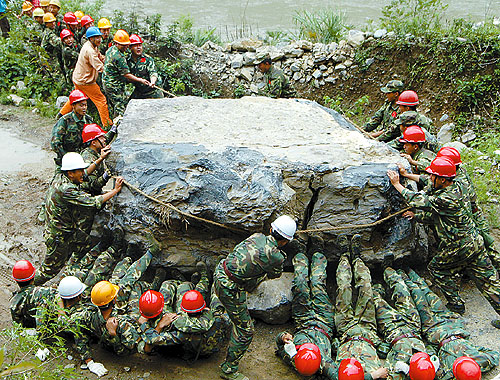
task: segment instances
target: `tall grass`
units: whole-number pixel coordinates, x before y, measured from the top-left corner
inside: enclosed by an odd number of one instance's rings
[[[304,10],[296,11],[293,17],[293,23],[297,26],[299,38],[303,38],[315,42],[325,43],[338,42],[344,35],[348,27],[345,14],[337,10],[328,8],[316,11],[312,11]]]

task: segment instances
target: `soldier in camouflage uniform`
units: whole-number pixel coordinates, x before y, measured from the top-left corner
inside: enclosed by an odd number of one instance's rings
[[[280,333],[276,339],[277,353],[288,365],[295,366],[294,361],[284,349],[286,343],[291,342],[295,345],[301,345],[307,343],[313,343],[320,349],[322,362],[321,373],[328,378],[337,380],[338,367],[331,357],[332,351],[332,344],[331,340],[334,333],[334,320],[333,305],[326,291],[326,274],[327,258],[321,253],[315,252],[312,257],[311,264],[304,253],[299,253],[293,258],[294,276],[292,287],[292,316],[295,326],[295,335],[285,332]]]
[[[428,131],[432,128],[432,124],[431,120],[415,111],[405,111],[399,115],[399,117],[393,122],[392,133],[390,137],[395,139],[388,142],[388,145],[399,151],[403,151],[403,144],[398,140],[403,134],[407,127],[415,125],[420,127],[424,131],[426,140],[424,147],[429,150],[435,153],[441,148],[435,136]]]
[[[384,133],[398,116],[399,114],[399,107],[396,103],[397,100],[404,87],[403,82],[396,80],[391,80],[380,90],[386,95],[386,100],[382,106],[363,127],[366,132],[370,132],[370,135],[374,138],[376,138]]]
[[[336,274],[337,282],[337,290],[335,306],[335,325],[340,336],[340,344],[337,350],[336,362],[340,362],[344,359],[355,357],[364,368],[365,373],[370,373],[373,379],[384,378],[388,375],[387,369],[383,367],[378,355],[387,353],[387,348],[377,334],[375,303],[371,286],[371,277],[370,272],[360,257],[361,252],[361,235],[354,235],[351,242],[352,266],[349,255],[349,244],[345,236],[339,236],[339,243],[341,255]],[[358,290],[358,296],[355,304],[353,304],[353,286]]]
[[[221,260],[215,270],[213,286],[219,299],[225,308],[233,325],[226,360],[221,366],[220,376],[225,379],[234,380],[245,380],[248,378],[237,371],[239,363],[252,341],[254,328],[252,320],[249,314],[246,299],[246,292],[254,290],[260,282],[267,278],[276,278],[281,276],[285,255],[280,249],[293,239],[296,228],[295,222],[289,216],[281,216],[271,224],[271,236],[266,236],[261,233],[256,233],[237,245],[225,260]]]
[[[65,24],[63,18],[63,17],[59,12],[61,8],[61,5],[59,0],[50,0],[48,8],[48,12],[52,13],[56,19],[55,28],[56,34],[59,35],[63,28],[64,29]]]
[[[106,52],[105,64],[102,78],[104,91],[112,109],[113,118],[122,115],[125,111],[128,101],[128,97],[126,91],[126,85],[128,81],[142,84],[146,86],[151,86],[150,82],[145,79],[136,77],[130,71],[125,54],[130,43],[128,34],[123,30],[118,30],[115,35],[113,40],[115,44]]]
[[[394,380],[402,380],[405,378],[404,373],[398,371],[398,362],[409,364],[410,359],[415,352],[425,352],[427,351],[420,335],[421,331],[421,322],[410,292],[399,273],[389,266],[384,269],[384,279],[391,292],[391,299],[394,307],[384,300],[384,291],[381,285],[373,285],[373,292],[376,311],[376,317],[378,329],[386,343],[390,345],[390,350],[385,361],[391,366],[391,378]]]
[[[482,238],[471,217],[467,203],[468,197],[463,192],[460,185],[454,182],[456,170],[453,162],[446,158],[438,157],[431,164],[427,171],[430,175],[433,190],[426,192],[416,192],[402,186],[399,181],[399,175],[393,171],[388,171],[389,179],[395,188],[411,206],[421,210],[416,214],[411,211],[407,211],[404,216],[425,224],[429,224],[433,227],[439,243],[438,247],[439,251],[432,259],[428,266],[429,271],[447,299],[450,310],[461,313],[465,312],[465,305],[459,294],[459,278],[464,271],[470,275],[483,295],[500,315],[500,283],[497,272],[487,255]]]
[[[101,54],[105,56],[106,53],[109,47],[110,48],[113,44],[113,36],[110,35],[110,30],[112,26],[108,18],[101,18],[98,22],[98,27],[100,31],[102,34],[102,41],[100,45],[99,46],[99,50]]]
[[[66,80],[69,85],[73,87],[72,76],[78,59],[80,48],[75,41],[74,33],[67,29],[63,29],[61,33],[62,47],[62,58]]]
[[[450,380],[454,378],[452,369],[454,361],[459,357],[466,356],[473,358],[480,366],[482,372],[487,372],[499,364],[500,353],[494,350],[472,344],[468,339],[469,334],[464,327],[463,320],[447,310],[439,297],[431,291],[425,281],[420,277],[414,271],[410,270],[407,277],[403,272],[402,277],[410,291],[421,319],[422,327],[422,331],[427,341],[436,348],[440,362],[440,366],[438,371],[436,377],[443,380]]]
[[[399,142],[403,143],[404,153],[401,153],[401,156],[407,159],[411,166],[413,174],[418,174],[425,173],[425,170],[430,164],[436,155],[424,147],[426,140],[425,134],[421,128],[415,125],[405,129],[402,138],[399,139]]]
[[[259,91],[259,95],[275,98],[292,98],[296,96],[296,93],[293,87],[290,83],[289,80],[282,71],[273,66],[269,53],[259,53],[256,57],[254,64],[258,66],[258,68],[264,75],[264,82],[262,87]]]
[[[62,47],[60,39],[59,33],[56,32],[56,18],[50,13],[46,13],[43,18],[45,28],[42,33],[41,38],[41,46],[47,53],[50,58],[58,62],[60,69],[64,75],[61,51]]]
[[[35,279],[35,284],[42,284],[57,274],[73,253],[75,257],[71,260],[78,261],[92,247],[90,235],[78,228],[79,209],[85,207],[98,209],[102,208],[103,204],[121,191],[123,181],[121,177],[117,178],[114,189],[104,194],[95,197],[81,190],[80,186],[83,181],[84,168],[88,166],[87,173],[91,173],[95,168],[96,164],[86,165],[80,155],[76,153],[70,152],[63,157],[63,164],[61,168],[61,173],[56,174],[51,183],[45,198],[45,242],[47,250],[44,262]]]
[[[130,71],[130,73],[139,78],[143,78],[150,82],[150,86],[146,86],[140,83],[134,83],[135,89],[131,96],[131,99],[162,98],[164,97],[162,91],[153,87],[158,84],[159,75],[156,68],[153,58],[143,53],[143,39],[139,36],[134,34],[130,36],[130,48],[131,54],[128,56],[127,61]]]
[[[40,319],[40,315],[43,305],[53,301],[57,293],[56,289],[48,287],[40,287],[33,284],[34,280],[35,270],[29,261],[19,261],[14,265],[13,274],[14,279],[21,289],[15,291],[10,301],[10,310],[13,322],[19,323],[24,327],[28,327],[32,328],[38,326]],[[32,273],[28,276],[23,275],[22,278],[16,274],[16,271],[22,270],[27,267],[32,269]]]

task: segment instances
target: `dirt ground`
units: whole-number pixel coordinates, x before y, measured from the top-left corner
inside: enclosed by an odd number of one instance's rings
[[[43,258],[45,251],[43,240],[43,227],[36,219],[47,188],[53,173],[53,157],[49,148],[50,134],[54,121],[40,117],[25,109],[0,105],[0,290],[0,327],[4,328],[12,324],[8,307],[10,296],[17,286],[11,279],[11,266],[18,259],[30,259],[37,267]],[[120,358],[93,346],[95,360],[104,363],[109,371],[108,379],[130,379],[213,380],[218,379],[218,366],[224,359],[225,347],[217,354],[190,364],[177,357],[155,356],[150,357],[135,355],[131,357]],[[277,333],[286,329],[290,330],[292,326],[272,326],[257,321],[256,334],[250,349],[240,365],[240,370],[253,380],[297,379],[302,378],[284,365],[274,354],[274,339]],[[463,295],[467,305],[465,320],[474,342],[496,350],[500,349],[500,331],[492,327],[489,322],[495,315],[493,309],[470,282],[463,282]],[[499,370],[494,370],[484,378],[491,379]],[[87,371],[82,371],[82,378],[91,377]],[[68,355],[75,356],[74,352],[68,349]],[[80,364],[73,360],[74,365]]]

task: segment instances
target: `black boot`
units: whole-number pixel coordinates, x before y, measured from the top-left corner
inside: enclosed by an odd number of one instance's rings
[[[126,241],[125,243],[124,236],[125,234],[123,229],[120,227],[115,227],[113,230],[113,241],[111,245],[111,246],[114,250],[116,254],[117,255],[122,252],[125,247]]]
[[[394,255],[392,252],[388,252],[387,254],[386,252],[383,258],[382,265],[383,270],[384,270],[390,267],[393,268],[394,263],[395,259]]]
[[[361,245],[362,239],[360,234],[354,234],[351,240],[351,258],[354,262],[354,260],[361,257]]]
[[[132,241],[128,243],[127,249],[125,255],[127,257],[129,257],[134,261],[138,260],[142,255],[140,244],[137,242]]]
[[[348,239],[346,235],[339,235],[337,238],[337,244],[339,247],[340,252],[341,256],[345,254],[348,254],[349,250],[349,243]]]
[[[157,268],[155,272],[155,274],[151,287],[154,290],[159,291],[160,288],[162,283],[165,281],[167,273],[166,273],[165,269],[161,268]]]
[[[324,241],[320,236],[316,235],[312,235],[309,239],[308,256],[311,258],[313,254],[317,252],[322,253],[324,253]]]
[[[458,314],[463,315],[465,312],[465,305],[461,304],[455,304],[448,302],[446,306],[449,310]]]

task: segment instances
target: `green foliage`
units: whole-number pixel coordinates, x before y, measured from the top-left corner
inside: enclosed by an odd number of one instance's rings
[[[266,32],[266,36],[264,40],[267,44],[271,45],[275,45],[282,42],[289,42],[292,38],[289,33],[286,32],[281,30],[267,30]]]
[[[164,82],[164,89],[178,95],[190,94],[193,90],[194,86],[190,78],[189,70],[192,65],[192,61],[186,60],[172,62],[166,59],[155,58],[155,61],[157,68]]]
[[[323,100],[326,107],[330,108],[349,118],[353,118],[357,123],[364,124],[367,118],[364,114],[366,113],[366,109],[370,102],[369,96],[365,95],[358,99],[353,103],[351,105],[345,104],[345,102],[341,95],[337,95],[333,98],[328,96],[324,96]]]
[[[470,111],[473,111],[479,108],[487,97],[494,89],[494,79],[492,75],[485,75],[477,74],[470,80],[458,80],[457,92],[459,96],[458,99],[460,108]],[[500,70],[496,69],[495,74],[500,76]]]
[[[177,36],[178,40],[185,43],[191,43],[197,46],[202,46],[205,42],[210,41],[219,44],[221,42],[220,38],[217,34],[216,28],[208,29],[193,29],[193,20],[191,16],[187,15],[183,15],[176,19],[173,23],[169,29],[169,32]]]
[[[430,35],[440,30],[442,26],[442,20],[447,7],[441,0],[392,0],[390,4],[382,9],[383,16],[380,19],[381,23],[387,30],[392,31],[399,35],[411,34],[415,36]]]
[[[241,84],[239,84],[234,90],[234,97],[236,98],[240,98],[244,96],[245,96],[246,92],[246,87]]]
[[[316,11],[301,10],[296,12],[293,17],[293,21],[298,29],[298,37],[306,39],[311,41],[324,43],[337,42],[343,37],[347,29],[346,19],[345,14],[333,9],[328,8]]]

